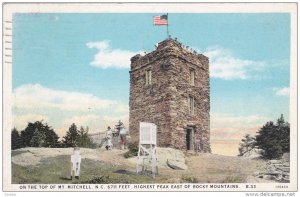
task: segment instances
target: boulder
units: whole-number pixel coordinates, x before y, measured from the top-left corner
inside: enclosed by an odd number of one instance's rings
[[[281,167],[280,170],[284,172],[290,172],[290,168],[288,167]]]
[[[290,178],[288,177],[284,177],[281,179],[285,182],[290,182]]]
[[[183,170],[187,169],[187,167],[185,163],[185,158],[184,153],[180,150],[175,149],[171,148],[157,148],[157,154],[159,166],[163,166],[163,167],[175,169],[179,170]]]
[[[284,163],[285,162],[289,163],[290,161],[290,153],[284,153],[281,159]]]
[[[187,166],[181,162],[175,161],[174,160],[172,161],[167,160],[167,165],[171,168],[175,170],[186,170],[187,168]]]
[[[259,158],[261,157],[262,150],[260,149],[254,148],[252,149],[247,152],[243,154],[243,157],[252,158],[250,159]]]
[[[275,176],[280,175],[283,173],[280,171],[268,171],[268,172],[264,174],[269,175],[274,175]]]
[[[268,164],[281,164],[281,160],[270,160],[269,159]]]
[[[283,167],[290,167],[290,164],[286,162],[284,164],[283,162]]]
[[[275,171],[276,169],[277,168],[273,165],[268,165],[267,167],[267,171]]]
[[[182,169],[184,170],[188,168],[186,164],[185,163],[185,157],[184,153],[180,150],[175,149],[171,148],[162,148],[158,147],[157,150],[157,163],[159,168],[165,168],[178,169],[176,170]],[[137,163],[137,157],[131,157],[133,158],[128,158],[127,160],[133,163]]]
[[[276,178],[274,176],[270,175],[263,175],[263,179],[270,180],[274,180]]]
[[[12,162],[18,165],[26,167],[27,166],[33,166],[39,164],[41,160],[41,157],[39,157],[34,154],[30,152],[24,152],[26,153],[22,153],[17,155],[13,157],[12,158]]]

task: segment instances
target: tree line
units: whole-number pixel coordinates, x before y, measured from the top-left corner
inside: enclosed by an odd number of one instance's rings
[[[54,148],[61,147],[59,148],[66,147],[78,147],[95,148],[96,146],[88,136],[89,128],[87,127],[85,128],[81,126],[79,130],[74,122],[69,128],[69,129],[63,137],[61,141],[59,141],[59,138],[55,131],[46,123],[42,121],[37,121],[35,122],[29,122],[26,128],[20,132],[15,128],[12,129],[11,134],[11,149],[14,150],[19,148],[28,147],[47,147]]]
[[[239,151],[239,156],[241,156],[253,149],[262,149],[261,153],[263,158],[270,159],[276,159],[281,157],[285,153],[290,152],[290,124],[284,120],[284,116],[282,114],[281,117],[277,119],[276,124],[272,121],[268,122],[260,128],[255,137],[252,137],[248,134],[242,139],[240,144]]]

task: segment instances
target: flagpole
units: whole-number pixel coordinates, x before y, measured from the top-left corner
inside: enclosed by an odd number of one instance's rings
[[[169,23],[168,12],[167,15],[167,40],[169,37],[169,28],[168,30]]]

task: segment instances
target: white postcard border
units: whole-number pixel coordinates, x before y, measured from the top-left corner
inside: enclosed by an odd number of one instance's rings
[[[290,75],[290,103],[291,143],[290,151],[291,171],[290,175],[291,183],[272,183],[214,184],[154,184],[154,188],[136,189],[139,184],[114,184],[113,190],[109,188],[109,184],[101,185],[100,184],[92,185],[92,189],[87,188],[83,189],[73,188],[69,190],[67,184],[63,185],[64,189],[59,189],[60,184],[11,184],[11,167],[10,132],[4,132],[12,129],[12,112],[11,108],[12,104],[12,63],[11,65],[12,58],[4,56],[4,54],[12,54],[11,47],[4,41],[9,40],[10,32],[3,30],[3,118],[3,170],[3,190],[6,191],[245,191],[249,192],[254,191],[296,191],[298,179],[297,174],[297,108],[297,51],[297,27],[297,3],[7,3],[3,5],[3,29],[11,23],[13,13],[110,13],[160,13],[164,12],[173,13],[275,13],[290,13],[291,19],[291,48],[290,52],[291,56]],[[238,188],[230,189],[219,188],[220,185],[237,185]],[[246,188],[247,185],[255,185],[256,188]],[[173,185],[181,185],[181,187],[172,189]],[[200,185],[207,185],[208,188],[200,188]],[[152,185],[150,184],[140,184],[142,185]],[[32,188],[37,186],[37,190]],[[163,188],[164,185],[169,188]],[[286,186],[288,188],[280,188]],[[211,186],[216,188],[210,188]]]

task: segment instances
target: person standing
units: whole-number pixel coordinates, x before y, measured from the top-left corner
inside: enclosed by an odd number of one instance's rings
[[[106,138],[105,136],[106,142],[106,147],[105,145],[106,150],[111,150],[113,146],[112,141],[112,131],[109,125],[106,132]]]
[[[124,126],[123,123],[120,125],[120,149],[125,149],[127,144],[126,135],[127,137],[127,131]]]

